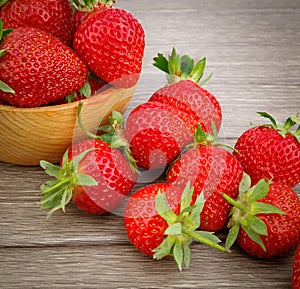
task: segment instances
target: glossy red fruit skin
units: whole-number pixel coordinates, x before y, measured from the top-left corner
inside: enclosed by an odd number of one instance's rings
[[[124,10],[115,8],[116,9],[108,9],[100,13],[96,13],[92,15],[82,23],[75,34],[73,44],[75,50],[88,66],[91,71],[106,82],[116,86],[126,88],[134,86],[137,82],[142,68],[142,62],[144,54],[145,42],[145,37],[143,27],[132,14]]]
[[[227,224],[231,206],[220,194],[225,193],[235,199],[238,195],[238,188],[243,174],[243,170],[239,161],[231,154],[226,150],[220,147],[210,146],[200,146],[188,150],[181,155],[179,159],[174,162],[170,168],[167,175],[167,181],[175,186],[184,187],[189,180],[191,186],[194,186],[193,203],[201,193],[204,193],[205,201],[203,209],[200,215],[200,229],[213,232],[223,229]]]
[[[261,178],[266,178],[276,182],[280,182],[292,187],[300,182],[300,143],[292,136],[288,134],[284,137],[280,135],[278,131],[266,126],[260,126],[251,128],[243,133],[238,139],[235,145],[235,149],[241,154],[234,153],[242,164],[246,173],[250,175],[252,181],[252,185],[256,184]]]
[[[131,195],[125,206],[124,215],[124,222],[126,231],[130,242],[134,246],[140,251],[150,256],[154,255],[153,250],[161,244],[164,238],[164,233],[168,226],[167,222],[157,213],[155,206],[155,199],[160,189],[160,191],[165,193],[170,206],[175,213],[178,213],[179,207],[178,203],[180,194],[176,188],[172,187],[172,185],[164,183],[158,183],[156,184],[152,184],[140,189]]]
[[[161,103],[152,101],[140,104],[131,111],[126,122],[126,135],[131,147],[132,154],[137,163],[138,166],[146,169],[155,169],[164,167],[175,159],[185,145],[193,141],[194,133],[198,125],[197,116]]]
[[[297,249],[294,255],[293,264],[292,281],[292,289],[299,289],[300,287],[300,244],[299,244]]]
[[[256,217],[258,217],[266,223],[267,227],[268,235],[261,237],[266,248],[265,252],[258,244],[253,241],[246,235],[245,231],[241,228],[238,235],[237,241],[240,247],[246,252],[254,257],[263,258],[274,258],[288,253],[295,249],[300,240],[300,201],[298,196],[291,188],[284,184],[276,183],[271,183],[269,192],[267,196],[259,201],[265,203],[275,206],[286,213],[282,215],[278,214],[257,214]]]
[[[54,102],[80,89],[84,84],[87,79],[88,71],[86,66],[71,49],[49,33],[36,28],[28,27],[21,27],[15,29],[4,38],[0,45],[0,49],[8,49],[0,59],[0,79],[12,88],[16,94],[0,91],[0,98],[5,102],[18,107],[31,107],[45,105],[49,103]]]
[[[102,6],[99,2],[98,6],[93,8],[94,9],[86,10],[75,10],[75,11],[72,18],[72,26],[74,33],[75,34],[80,25],[89,17],[96,13],[100,13],[106,10],[106,9],[110,9],[109,6],[103,5]]]
[[[73,36],[73,38],[75,34],[80,25],[84,22],[89,15],[87,12],[79,10],[76,10],[73,15],[72,20],[72,24]]]
[[[93,177],[98,182],[98,186],[82,186],[78,185],[73,188],[73,202],[83,211],[90,214],[103,214],[115,210],[132,190],[135,184],[138,175],[130,169],[127,159],[116,149],[110,148],[109,144],[100,140],[93,140],[89,139],[73,145],[69,152],[69,158],[70,160],[85,150],[92,149],[79,163],[78,169],[78,173],[85,174]]]
[[[215,124],[218,131],[220,127],[222,120],[222,114],[220,105],[216,98],[209,92],[200,86],[196,83],[190,80],[182,80],[178,82],[170,85],[168,85],[163,87],[159,89],[150,97],[149,101],[156,101],[164,103],[169,105],[173,107],[177,107],[184,110],[188,112],[193,111],[199,118],[204,130],[210,132],[208,133],[213,133],[212,128],[212,120]]]
[[[25,0],[10,0],[0,9],[0,18],[3,20],[5,28],[11,28],[24,27],[26,26],[38,28],[52,34],[63,42],[69,46],[71,45],[72,37],[71,23],[73,14],[71,5],[68,0]]]

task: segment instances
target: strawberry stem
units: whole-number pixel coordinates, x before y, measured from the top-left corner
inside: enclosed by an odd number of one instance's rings
[[[248,212],[247,211],[246,207],[244,206],[240,203],[236,201],[224,193],[221,193],[221,196],[228,202],[232,205],[237,208],[244,213]]]
[[[47,189],[46,189],[42,191],[42,195],[45,195],[57,190],[62,187],[66,185],[67,184],[69,184],[72,178],[70,177],[63,179],[59,181],[59,182],[52,186]],[[45,201],[44,199],[41,203],[45,202]]]
[[[77,119],[80,128],[87,136],[93,139],[101,139],[99,135],[94,134],[87,130],[83,124],[81,116],[82,106],[83,108],[83,103],[80,101],[78,105],[77,115],[78,121]]]
[[[103,126],[97,129],[106,133],[102,135],[97,135],[92,133],[85,128],[82,121],[81,114],[83,103],[80,101],[78,105],[77,116],[79,126],[84,133],[89,137],[93,139],[99,139],[109,144],[111,148],[114,148],[122,150],[129,162],[130,167],[133,172],[139,173],[137,168],[136,161],[133,157],[131,152],[129,143],[127,141],[123,136],[122,130],[120,127],[124,124],[124,119],[121,113],[117,111],[112,111],[112,115],[109,119],[110,125]]]
[[[191,231],[183,227],[182,229],[182,233],[183,233],[190,237],[199,242],[207,245],[222,252],[228,253],[232,252],[230,250],[225,248],[218,244],[213,242],[210,240],[201,236],[196,232],[195,231]]]

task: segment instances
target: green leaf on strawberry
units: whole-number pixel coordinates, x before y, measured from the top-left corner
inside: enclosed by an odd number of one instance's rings
[[[271,123],[256,125],[245,131],[240,135],[235,144],[235,149],[240,153],[232,152],[235,156],[242,164],[246,172],[251,178],[252,185],[256,184],[260,179],[264,178],[272,180],[273,182],[285,184],[292,188],[300,182],[300,119],[297,113],[289,117],[282,123],[277,122],[273,116],[265,112],[257,112],[261,116],[268,119]]]
[[[90,98],[92,93],[91,92],[91,87],[89,81],[87,80],[84,84],[79,90],[79,93],[80,95],[85,97],[86,98]],[[77,97],[77,93],[75,92],[74,92],[67,96],[66,97],[67,102],[69,103],[73,102],[76,97]]]
[[[120,112],[116,111],[112,111],[112,115],[109,118],[109,125],[103,125],[97,129],[105,133],[101,135],[96,135],[88,131],[84,126],[81,117],[81,111],[83,105],[81,101],[78,106],[77,114],[78,118],[78,123],[82,131],[88,136],[93,139],[99,139],[109,144],[111,148],[120,149],[125,155],[129,162],[130,167],[133,172],[139,173],[137,168],[136,161],[133,157],[130,148],[130,146],[123,134],[124,117]]]
[[[203,75],[206,63],[206,58],[203,58],[195,64],[193,59],[187,55],[180,56],[174,47],[172,51],[171,55],[168,56],[168,59],[160,53],[158,53],[157,57],[154,57],[154,61],[153,65],[161,70],[167,74],[167,79],[170,84],[175,83],[181,80],[190,80],[201,85],[205,83],[211,78],[212,74],[211,74],[205,79],[199,83],[199,82]]]
[[[2,81],[0,79],[0,90],[5,91],[3,92],[15,93],[15,92],[12,88]]]
[[[73,193],[71,188],[75,185],[94,186],[98,184],[92,176],[77,173],[78,164],[84,157],[88,153],[93,149],[86,150],[69,161],[68,156],[68,151],[67,149],[64,155],[61,167],[48,162],[42,160],[39,165],[44,169],[47,174],[56,178],[56,180],[47,182],[40,187],[42,196],[41,203],[41,209],[51,209],[47,215],[47,219],[56,211],[60,209],[65,210],[65,206],[69,203],[72,198]]]
[[[169,70],[168,61],[163,55],[164,54],[158,53],[157,57],[154,58],[154,62],[153,65],[161,70],[166,73],[169,74]]]
[[[217,131],[215,123],[212,120],[212,128],[213,134],[211,134],[203,130],[200,124],[198,126],[194,134],[194,142],[191,143],[185,146],[186,147],[182,150],[184,151],[194,147],[200,146],[214,146],[225,147],[237,153],[240,153],[233,147],[219,142],[218,132]]]
[[[199,216],[204,205],[204,194],[200,194],[196,200],[194,205],[190,206],[192,200],[194,188],[188,183],[181,196],[180,208],[180,212],[177,216],[169,205],[165,193],[159,191],[155,199],[156,210],[161,217],[167,222],[168,226],[164,233],[165,237],[162,243],[154,250],[155,254],[152,256],[156,259],[161,259],[168,255],[172,255],[176,262],[180,271],[181,271],[183,266],[188,267],[190,263],[190,257],[191,255],[189,245],[192,240],[196,240],[210,246],[223,252],[227,252],[229,251],[219,245],[220,239],[211,232],[199,231],[194,231],[200,227],[200,220]]]
[[[228,226],[230,229],[225,242],[225,248],[229,249],[233,245],[237,238],[241,228],[245,231],[249,238],[258,244],[265,251],[267,251],[261,237],[268,234],[266,223],[255,215],[264,214],[286,214],[282,210],[271,204],[264,203],[260,201],[268,195],[270,188],[270,181],[266,179],[261,179],[254,187],[250,187],[249,184],[250,178],[245,172],[239,188],[239,196],[237,200],[234,200],[225,194],[221,194],[233,206],[230,213],[231,217]]]
[[[10,0],[1,0],[0,3],[0,7],[1,7],[9,1]]]
[[[298,114],[296,114],[292,116],[287,118],[285,122],[282,124],[277,122],[273,116],[266,112],[256,112],[260,115],[270,120],[271,121],[271,125],[266,124],[263,126],[268,126],[273,128],[273,129],[277,130],[280,135],[285,138],[287,133],[293,136],[300,144],[300,119],[298,118]],[[292,131],[292,127],[296,126],[294,125],[298,125],[296,131]]]

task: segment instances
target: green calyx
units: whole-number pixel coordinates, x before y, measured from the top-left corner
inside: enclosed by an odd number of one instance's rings
[[[168,223],[169,227],[165,230],[164,235],[166,236],[163,241],[154,251],[153,258],[158,260],[168,255],[172,255],[176,262],[180,271],[184,265],[188,269],[190,262],[191,252],[189,246],[192,240],[195,240],[210,246],[222,252],[229,252],[229,251],[217,243],[222,242],[212,232],[200,231],[196,231],[200,225],[200,214],[204,205],[204,198],[202,193],[196,200],[195,204],[190,206],[194,189],[188,183],[181,197],[180,209],[180,213],[177,215],[173,212],[168,203],[165,193],[159,192],[156,198],[156,209],[159,215]]]
[[[198,126],[194,134],[194,142],[185,146],[183,150],[183,152],[187,151],[189,149],[199,146],[216,146],[225,147],[238,153],[239,153],[234,147],[224,144],[220,142],[219,141],[218,133],[214,122],[212,120],[212,126],[213,134],[211,134],[203,130],[200,124]]]
[[[125,123],[123,115],[117,111],[112,111],[112,115],[109,118],[109,124],[99,127],[98,130],[104,133],[100,135],[96,135],[90,132],[84,127],[81,116],[82,102],[80,102],[78,106],[78,110],[77,114],[78,118],[78,123],[82,131],[88,136],[93,139],[99,139],[109,144],[111,148],[119,149],[123,152],[128,160],[131,170],[136,173],[139,173],[137,166],[136,161],[133,157],[130,148],[130,146],[123,134],[124,130],[123,128]]]
[[[199,124],[195,132],[194,137],[194,143],[198,145],[219,145],[218,133],[214,122],[212,122],[213,135],[207,132],[205,132],[202,128],[200,124]]]
[[[300,144],[300,120],[297,114],[287,118],[285,122],[283,124],[279,123],[269,114],[265,112],[256,112],[260,115],[270,120],[272,124],[266,124],[262,126],[267,126],[271,127],[276,130],[277,130],[280,135],[285,138],[287,134],[288,134],[292,135]],[[296,130],[292,130],[295,126],[296,126]]]
[[[0,0],[0,7],[4,6],[9,0]]]
[[[172,49],[172,54],[168,56],[168,59],[160,53],[158,53],[158,56],[153,59],[154,61],[153,65],[166,73],[169,84],[175,83],[181,80],[190,80],[201,85],[205,83],[211,78],[212,74],[211,74],[205,79],[199,83],[199,82],[203,75],[204,70],[206,63],[206,58],[203,58],[195,64],[193,59],[190,56],[186,55],[181,56],[177,53],[175,48]]]
[[[230,213],[231,218],[228,224],[229,229],[230,229],[225,242],[225,248],[229,249],[234,243],[237,238],[240,228],[243,228],[247,235],[265,251],[266,249],[260,236],[267,236],[267,226],[260,218],[255,215],[260,214],[284,214],[284,212],[272,205],[258,201],[267,196],[269,191],[270,181],[262,178],[255,186],[251,187],[251,181],[249,175],[245,174],[245,172],[239,187],[239,196],[237,200],[234,200],[225,194],[221,195],[233,206]]]
[[[13,30],[11,29],[4,29],[4,24],[1,18],[0,21],[0,44],[4,38]],[[0,90],[4,92],[13,93],[14,95],[15,91],[13,89],[4,82],[0,80]],[[4,55],[7,50],[8,49],[1,49],[0,52],[0,58]],[[0,8],[1,6],[1,1],[0,3]]]
[[[69,0],[73,8],[73,9],[83,11],[92,11],[100,5],[109,7],[113,7],[115,3],[115,0]]]
[[[73,194],[73,187],[76,185],[95,186],[98,184],[95,179],[88,175],[78,173],[77,171],[79,163],[84,157],[88,153],[94,149],[90,149],[83,152],[69,161],[68,154],[68,150],[64,153],[62,164],[61,166],[52,164],[48,162],[43,160],[40,162],[40,166],[45,170],[45,173],[55,178],[55,180],[48,181],[40,187],[41,191],[42,198],[40,203],[42,209],[51,209],[48,213],[47,218],[49,218],[56,210],[62,209],[65,213],[65,208],[72,198]]]
[[[86,98],[90,98],[91,96],[91,87],[89,81],[87,80],[84,84],[82,88],[79,89],[79,93],[80,95],[85,97]],[[77,92],[74,92],[70,94],[71,95],[66,96],[66,99],[68,103],[69,103],[73,102],[76,96],[77,96]]]

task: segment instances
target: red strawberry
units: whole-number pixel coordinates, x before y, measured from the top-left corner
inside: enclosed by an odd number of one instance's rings
[[[130,241],[138,250],[157,259],[160,259],[169,255],[173,256],[180,270],[181,270],[183,265],[188,268],[190,259],[190,252],[189,245],[193,239],[204,243],[224,252],[224,248],[217,244],[220,240],[211,233],[200,231],[195,231],[199,226],[200,222],[199,215],[203,206],[203,199],[198,198],[194,207],[190,207],[193,190],[188,184],[183,193],[177,188],[169,184],[157,183],[142,188],[135,192],[128,200],[125,207],[124,216],[124,222],[127,234]]]
[[[117,208],[133,188],[137,175],[131,169],[125,157],[116,149],[111,148],[108,143],[98,140],[94,140],[88,139],[75,144],[65,153],[60,166],[55,166],[45,161],[41,161],[41,166],[45,169],[48,174],[57,178],[57,180],[46,183],[42,188],[42,208],[51,210],[48,215],[50,216],[55,210],[64,209],[68,202],[72,199],[75,204],[83,211],[90,214],[102,214],[106,212],[110,212]]]
[[[0,49],[2,53],[0,60],[0,80],[13,90],[4,89],[0,86],[0,99],[15,106],[24,107],[29,107],[45,105],[51,102],[54,102],[78,90],[83,86],[87,79],[88,71],[85,65],[73,51],[56,38],[44,31],[30,27],[21,27],[14,30],[4,37],[0,45]]]
[[[287,119],[284,125],[277,124],[274,118],[267,113],[259,112],[259,114],[271,120],[272,125],[263,125],[252,127],[243,133],[236,142],[235,147],[239,154],[235,153],[236,156],[242,164],[246,173],[250,175],[253,184],[257,183],[262,178],[266,178],[276,182],[280,182],[292,187],[300,182],[300,121],[296,116]],[[295,123],[299,125],[298,129],[293,133],[291,129]]]
[[[214,122],[218,131],[221,125],[222,117],[220,104],[214,96],[202,87],[200,85],[206,82],[210,77],[199,83],[205,67],[206,59],[204,58],[194,65],[194,60],[186,55],[180,57],[174,48],[171,56],[167,59],[162,54],[158,54],[158,57],[154,58],[155,62],[154,65],[167,73],[169,85],[163,87],[159,89],[151,96],[150,101],[157,101],[185,110],[189,112],[192,111],[197,114],[204,129],[206,131],[213,133],[212,128],[212,122]]]
[[[112,125],[105,125],[107,133],[100,136],[94,135],[86,130],[82,125],[80,114],[82,107],[79,103],[78,112],[78,121],[83,131],[93,138],[81,141],[71,146],[65,153],[61,161],[61,166],[55,166],[45,161],[41,161],[41,165],[49,175],[56,177],[57,180],[48,182],[41,187],[42,193],[42,208],[52,209],[48,214],[49,217],[55,210],[62,208],[64,210],[67,203],[72,199],[75,204],[83,211],[92,214],[101,214],[112,211],[117,208],[134,187],[137,177],[137,172],[135,166],[123,154],[118,148],[121,146],[117,140],[118,126],[123,124],[124,120],[121,114],[114,111],[109,119]]]
[[[241,190],[239,198],[235,201],[224,195],[227,200],[234,205],[231,213],[232,215],[229,225],[230,230],[226,240],[226,247],[229,249],[236,239],[242,249],[253,256],[261,258],[274,258],[288,253],[295,249],[300,240],[300,201],[298,196],[291,188],[284,184],[280,183],[271,183],[265,179],[260,180],[254,187],[250,188],[250,177],[245,186]]]
[[[86,1],[80,0],[70,0],[71,3],[75,10],[73,16],[72,21],[72,25],[74,33],[75,33],[80,25],[92,14],[104,11],[113,7],[115,1],[107,0],[84,0]]]
[[[90,16],[78,29],[74,37],[74,49],[85,62],[88,66],[90,70],[103,80],[119,87],[129,87],[133,86],[137,83],[142,67],[142,62],[144,54],[145,41],[144,36],[144,31],[142,26],[132,14],[124,10],[115,8],[113,9],[108,9],[100,13],[96,13]]]
[[[152,101],[141,104],[131,111],[126,122],[126,127],[127,139],[130,144],[133,157],[137,162],[137,165],[146,169],[157,169],[165,166],[174,160],[184,146],[192,141],[194,133],[198,125],[198,117],[192,113],[188,113],[182,110],[157,102]]]
[[[300,244],[299,244],[294,256],[293,264],[292,281],[292,289],[299,289],[300,287]]]
[[[18,0],[10,0],[1,8],[0,17],[4,22],[5,28],[15,28],[28,26],[38,28],[52,34],[66,44],[71,46],[72,34],[71,28],[72,14],[72,8],[68,0]]]
[[[107,83],[102,80],[97,78],[90,74],[86,83],[84,87],[80,90],[73,93],[53,104],[62,104],[69,103],[81,100],[83,100],[92,96],[107,88]]]
[[[200,229],[214,232],[223,229],[227,223],[231,206],[220,194],[225,193],[235,199],[238,195],[238,189],[243,173],[242,167],[239,161],[231,154],[217,143],[212,136],[204,132],[199,128],[196,133],[194,144],[187,146],[180,156],[171,166],[167,175],[167,181],[173,185],[183,187],[189,180],[194,189],[193,202],[202,193],[206,199],[204,207],[201,213],[201,224]]]

